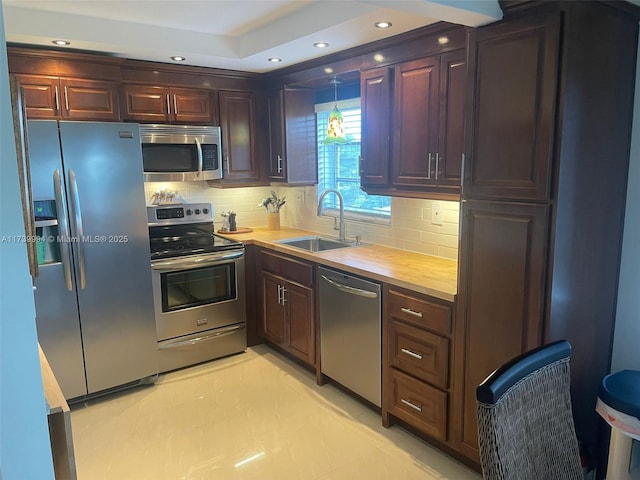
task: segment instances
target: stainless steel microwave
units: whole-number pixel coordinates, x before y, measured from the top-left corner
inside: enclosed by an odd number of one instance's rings
[[[157,124],[140,124],[140,131],[142,149],[144,176],[144,181],[192,181],[221,179],[223,174],[221,146],[221,127],[213,126],[169,125]]]

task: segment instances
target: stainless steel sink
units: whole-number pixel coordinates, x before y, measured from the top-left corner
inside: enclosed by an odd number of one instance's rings
[[[305,250],[311,252],[319,252],[329,250],[355,246],[357,243],[343,242],[343,241],[315,236],[308,236],[282,240],[275,242],[285,245]]]

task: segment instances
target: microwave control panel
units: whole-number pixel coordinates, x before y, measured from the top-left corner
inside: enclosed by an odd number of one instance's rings
[[[206,144],[202,145],[203,165],[203,170],[214,170],[218,169],[218,159],[219,161],[218,152],[218,145],[214,144]]]

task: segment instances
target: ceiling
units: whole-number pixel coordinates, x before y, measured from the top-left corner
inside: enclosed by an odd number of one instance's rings
[[[118,57],[172,63],[171,56],[177,55],[187,58],[182,64],[257,72],[265,72],[336,52],[418,28],[441,20],[473,27],[495,21],[503,16],[496,0],[172,0],[2,0],[7,42],[52,47],[52,40],[70,40],[69,49],[101,52]],[[384,20],[393,23],[389,29],[375,28],[373,23]],[[314,42],[328,42],[330,46],[320,49],[313,46]],[[282,58],[281,63],[269,63],[271,57]]]

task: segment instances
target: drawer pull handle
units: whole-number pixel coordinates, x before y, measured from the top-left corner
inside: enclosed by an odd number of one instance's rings
[[[419,412],[422,412],[422,407],[421,405],[417,405],[410,401],[409,400],[401,399],[400,401],[404,404],[415,410]]]
[[[422,318],[423,315],[422,312],[418,312],[410,309],[408,308],[401,308],[401,311],[408,314]]]
[[[423,356],[408,349],[402,348],[401,350],[403,353],[419,360],[422,360]]]

